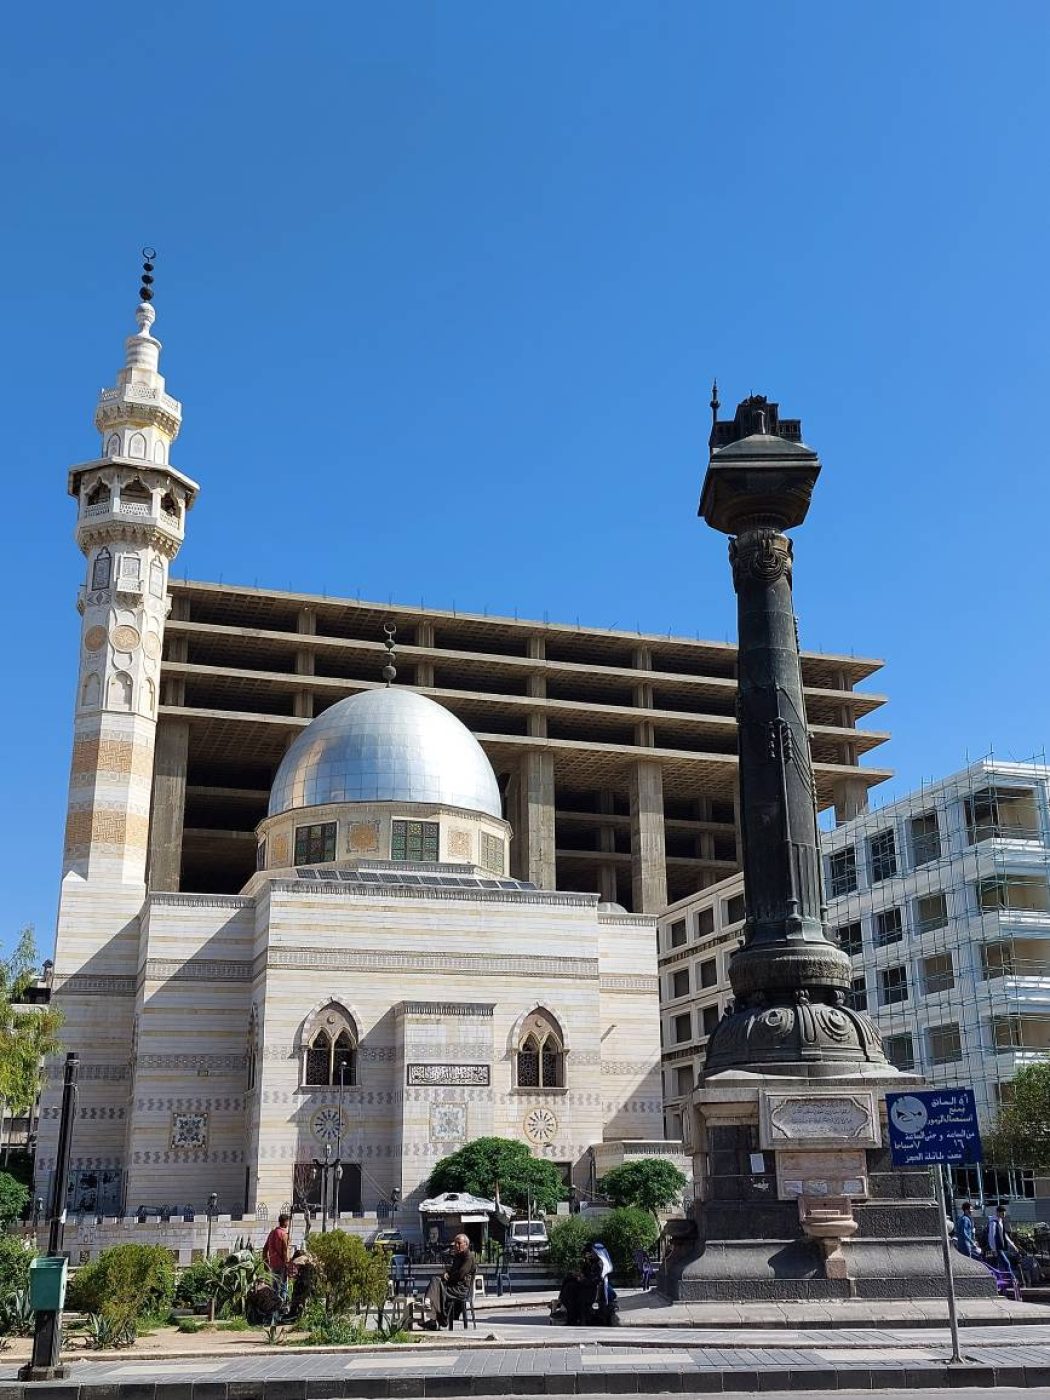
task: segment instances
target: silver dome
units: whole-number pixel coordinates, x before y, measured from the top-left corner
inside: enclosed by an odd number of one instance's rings
[[[436,803],[502,816],[500,795],[493,769],[476,738],[452,713],[430,699],[410,691],[392,687],[367,691],[341,700],[318,716],[294,741],[279,766],[270,794],[268,815],[327,803],[382,801]]]

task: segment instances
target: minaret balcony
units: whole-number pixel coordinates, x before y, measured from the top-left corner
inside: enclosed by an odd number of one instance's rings
[[[121,595],[141,597],[144,593],[144,581],[140,578],[125,577],[116,579],[114,587],[117,594]]]

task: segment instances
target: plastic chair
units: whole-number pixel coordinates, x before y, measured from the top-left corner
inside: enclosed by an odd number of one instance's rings
[[[453,1330],[457,1316],[462,1318],[463,1329],[466,1330],[470,1324],[476,1329],[477,1325],[474,1303],[474,1292],[473,1287],[464,1300],[448,1298],[448,1330]]]

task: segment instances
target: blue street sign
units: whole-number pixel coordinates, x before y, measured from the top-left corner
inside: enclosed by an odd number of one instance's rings
[[[982,1152],[974,1095],[972,1089],[951,1088],[886,1094],[892,1164],[896,1166],[929,1165],[939,1163],[976,1163],[981,1160]]]

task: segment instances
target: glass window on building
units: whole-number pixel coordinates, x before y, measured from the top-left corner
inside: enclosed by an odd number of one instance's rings
[[[912,1071],[915,1067],[915,1061],[913,1041],[911,1033],[901,1033],[884,1037],[883,1042],[883,1047],[887,1060],[898,1069],[904,1071]]]
[[[857,869],[855,848],[851,846],[831,854],[828,861],[828,875],[829,893],[831,897],[839,897],[857,890]]]
[[[710,1036],[714,1031],[718,1024],[721,1017],[721,1012],[718,1005],[705,1007],[702,1012],[702,1024],[704,1036]]]
[[[896,875],[898,871],[894,830],[887,829],[871,837],[869,841],[869,861],[871,873],[871,883],[877,883]]]
[[[684,1013],[674,1017],[672,1023],[675,1044],[687,1043],[692,1037],[691,1013]]]
[[[675,1069],[675,1090],[678,1095],[690,1094],[694,1086],[694,1074],[692,1066],[681,1066]]]
[[[837,927],[835,931],[840,946],[843,952],[852,957],[860,955],[863,950],[862,927],[861,922],[857,920]]]
[[[698,911],[697,916],[697,936],[701,938],[713,933],[714,929],[714,912],[713,908],[709,907]]]
[[[674,948],[680,947],[685,945],[687,941],[687,927],[685,919],[673,922],[669,927],[668,941],[669,947]]]
[[[699,964],[699,986],[702,988],[709,988],[717,985],[717,963],[716,959],[709,959]]]
[[[1023,1048],[1024,1042],[1023,1026],[1020,1016],[999,1016],[992,1019],[993,1044],[997,1050],[1006,1050]]]
[[[877,947],[883,947],[893,943],[901,941],[903,934],[902,915],[899,907],[892,907],[877,912],[874,919],[875,935],[875,943]]]
[[[895,965],[879,971],[879,1004],[883,1007],[902,1003],[908,1000],[908,985],[907,970],[904,965]]]
[[[912,818],[910,824],[912,863],[916,867],[936,861],[941,856],[941,843],[936,813],[931,811]]]
[[[689,994],[690,986],[689,969],[688,967],[674,971],[671,978],[671,998],[678,998]]]
[[[392,823],[391,848],[391,859],[416,863],[436,863],[439,858],[439,823],[396,819]]]
[[[942,1065],[960,1062],[962,1058],[961,1036],[959,1026],[954,1023],[948,1023],[943,1025],[929,1028],[926,1033],[931,1065]]]
[[[1004,976],[1014,976],[1014,952],[1012,943],[982,944],[981,951],[982,974],[985,979],[992,979]]]
[[[928,995],[953,989],[954,985],[954,968],[951,952],[926,957],[922,961],[922,976],[924,993]]]
[[[946,895],[941,891],[918,897],[915,902],[914,913],[916,931],[921,934],[947,926],[948,922]]]
[[[847,994],[847,1005],[854,1010],[866,1012],[868,1005],[866,978],[862,976],[852,980],[850,990]]]
[[[722,911],[722,922],[723,926],[735,924],[745,920],[745,898],[743,894],[738,894],[723,902]]]
[[[294,859],[296,864],[315,864],[334,860],[336,848],[336,822],[330,822],[296,827],[294,837]]]

